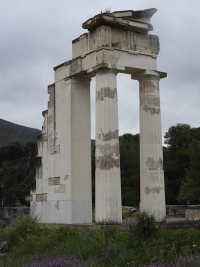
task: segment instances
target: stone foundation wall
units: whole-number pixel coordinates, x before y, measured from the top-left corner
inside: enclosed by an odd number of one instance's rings
[[[200,205],[167,205],[166,208],[166,215],[169,217],[185,217],[186,220],[191,221],[200,221]]]
[[[189,205],[166,205],[166,215],[171,217],[176,216],[183,216],[183,217],[185,216],[185,212],[188,206]]]
[[[28,207],[0,207],[0,221],[4,221],[8,223],[14,223],[18,221],[24,217],[24,216],[29,215],[30,215],[30,208]]]
[[[187,210],[186,208],[186,212],[185,214],[186,220],[193,221],[200,221],[200,205],[190,205],[192,206],[188,206]]]

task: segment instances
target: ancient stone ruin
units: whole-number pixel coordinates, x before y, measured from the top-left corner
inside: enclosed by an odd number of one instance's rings
[[[153,213],[159,222],[165,218],[165,198],[162,143],[159,80],[167,75],[157,70],[157,56],[159,52],[159,37],[148,33],[153,30],[150,19],[157,9],[149,9],[141,11],[119,11],[111,13],[101,13],[83,23],[82,27],[89,31],[72,41],[72,59],[59,65],[54,68],[55,79],[53,84],[48,86],[49,99],[47,110],[43,112],[44,122],[41,135],[38,139],[38,160],[36,180],[36,191],[32,192],[31,215],[38,218],[42,223],[77,224],[92,223],[91,158],[90,92],[90,84],[91,78],[96,77],[96,146],[95,150],[96,162],[95,201],[95,222],[122,223],[121,199],[120,160],[118,130],[117,73],[130,74],[132,79],[139,81],[140,103],[140,209]]]

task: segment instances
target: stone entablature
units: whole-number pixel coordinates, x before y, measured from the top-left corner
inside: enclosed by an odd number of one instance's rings
[[[103,68],[109,68],[116,69],[119,73],[123,73],[132,74],[142,70],[150,69],[151,70],[157,68],[157,62],[155,57],[151,55],[132,53],[127,52],[122,50],[112,49],[105,47],[87,54],[85,57],[78,57],[72,60],[66,62],[58,66],[54,67],[55,75],[55,83],[63,79],[67,79],[67,77],[76,76],[84,76],[90,78],[95,76],[96,70]]]
[[[77,39],[73,41],[73,59],[79,57],[83,57],[87,54],[102,48],[107,48],[126,51],[130,53],[139,54],[143,54],[155,57],[159,54],[159,41],[158,36],[154,35],[147,35],[133,31],[129,30],[119,29],[114,29],[108,26],[99,27],[88,35],[84,35]]]
[[[158,55],[159,51],[159,40],[157,36],[153,35],[146,34],[153,29],[152,25],[150,23],[150,19],[152,15],[156,12],[156,9],[148,9],[150,10],[138,11],[131,11],[131,10],[120,12],[106,13],[100,14],[90,19],[83,23],[83,28],[89,30],[89,33],[84,34],[79,37],[72,42],[73,46],[73,54],[72,58],[81,57],[85,56],[86,54],[104,47],[115,49],[123,50],[135,53],[139,53],[154,56]]]
[[[151,9],[147,11],[139,14],[134,13],[133,11],[117,12],[102,14],[96,16],[83,23],[83,28],[89,30],[89,33],[82,34],[78,39],[73,40],[72,45],[72,58],[83,57],[92,52],[105,47],[114,50],[121,50],[136,54],[142,54],[151,56],[156,57],[159,52],[159,38],[155,35],[150,35],[146,33],[154,28],[152,26],[150,23],[149,18],[143,15],[149,13],[149,17],[153,15],[156,11],[155,9]]]

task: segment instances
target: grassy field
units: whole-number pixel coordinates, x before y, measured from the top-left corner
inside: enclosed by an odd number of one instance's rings
[[[92,230],[74,229],[65,226],[56,228],[41,227],[31,217],[26,217],[19,223],[7,231],[0,232],[0,241],[7,241],[10,245],[10,252],[4,257],[0,257],[0,266],[12,267],[16,266],[25,267],[42,267],[81,266],[130,266],[150,266],[154,267],[161,266],[200,266],[200,233],[199,229],[164,230],[156,228],[154,222],[147,217],[140,215],[139,223],[128,231],[122,231],[113,226],[106,226],[103,230],[100,225],[96,225]]]

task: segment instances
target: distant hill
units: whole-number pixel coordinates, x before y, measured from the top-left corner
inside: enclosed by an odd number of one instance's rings
[[[18,141],[23,144],[29,141],[38,139],[37,138],[37,136],[41,134],[41,130],[24,126],[20,125],[1,119],[0,120],[0,146],[3,145],[4,145],[12,141]],[[91,148],[93,152],[95,148],[95,140],[92,139],[91,142]]]
[[[36,140],[38,135],[42,134],[41,133],[41,130],[24,126],[13,123],[2,119],[0,119],[0,145],[4,145],[12,141],[18,141],[21,143],[25,143],[32,140]]]

